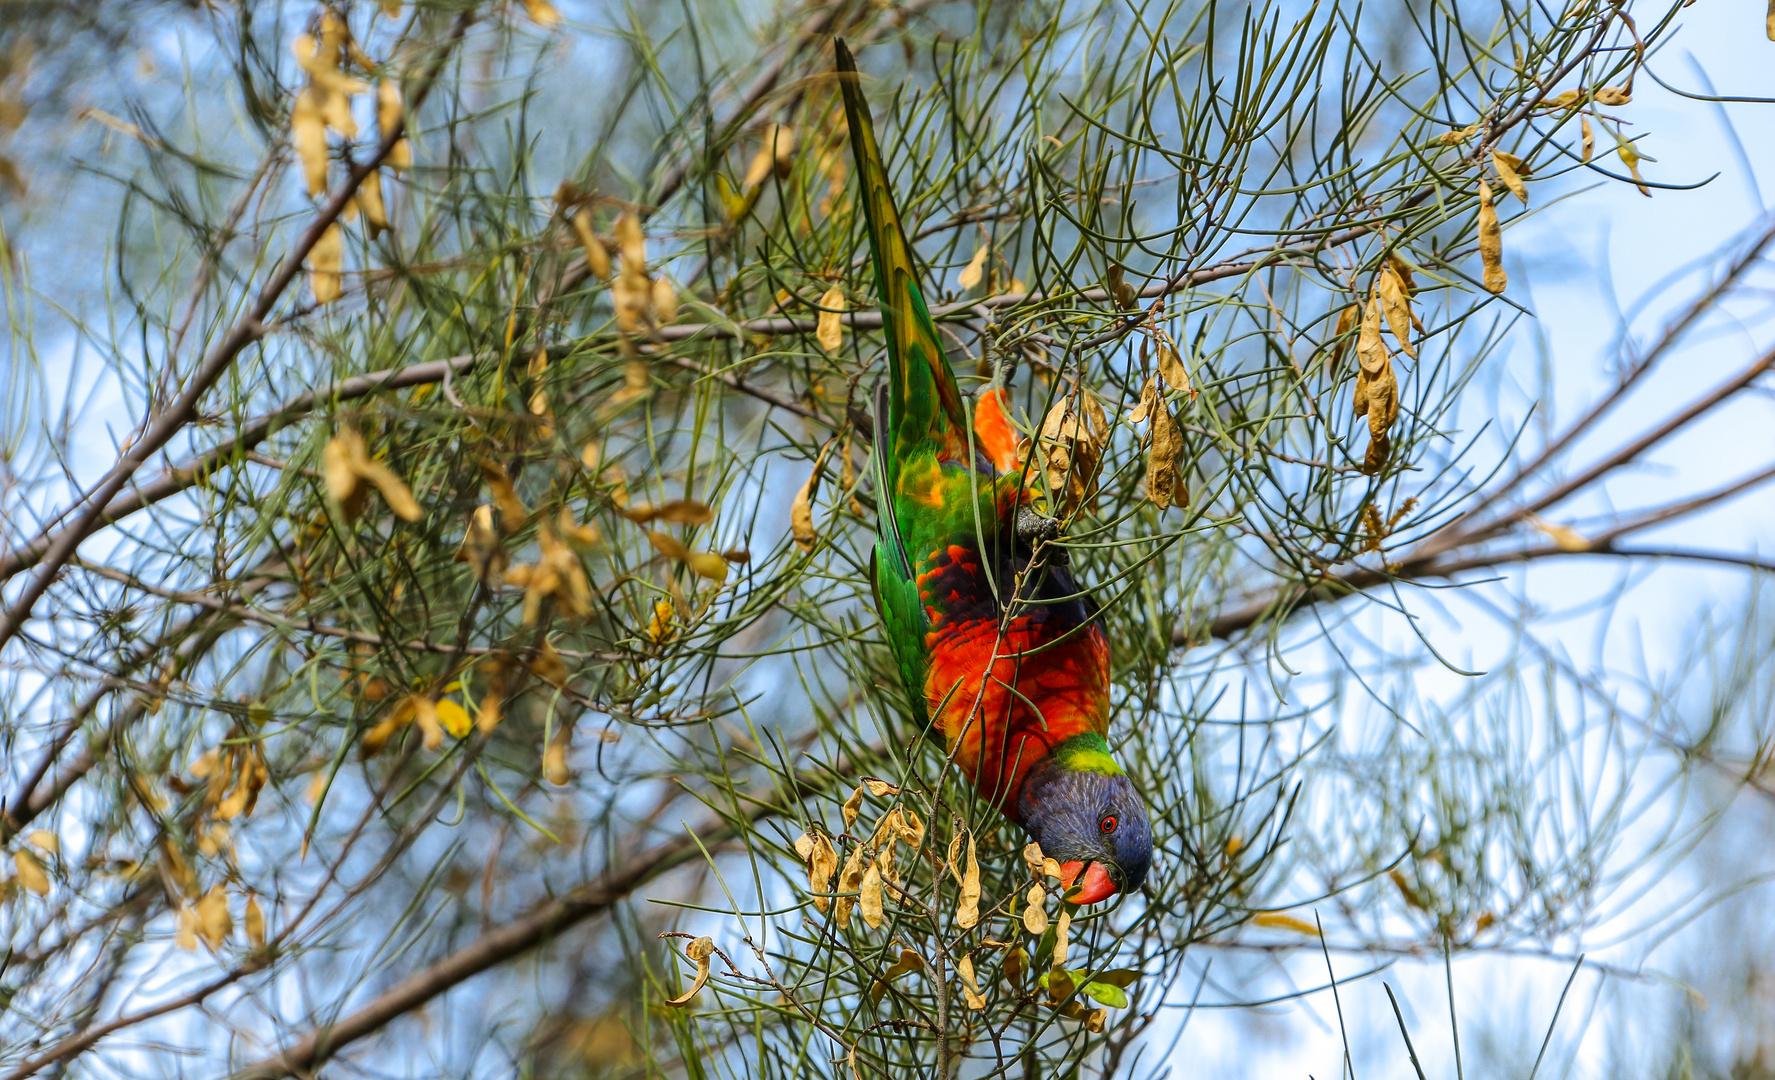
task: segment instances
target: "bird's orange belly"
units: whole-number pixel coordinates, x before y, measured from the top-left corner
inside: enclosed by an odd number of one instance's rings
[[[925,689],[928,712],[943,733],[952,758],[988,801],[1015,816],[1015,797],[1027,769],[1059,743],[1080,733],[1102,730],[1101,719],[1107,716],[1109,654],[1106,639],[1096,626],[1078,626],[1060,643],[1039,612],[1014,619],[1002,629],[998,620],[953,621],[933,629],[927,639],[929,660]]]

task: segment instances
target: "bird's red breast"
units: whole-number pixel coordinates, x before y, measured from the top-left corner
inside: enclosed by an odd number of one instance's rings
[[[978,548],[970,543],[951,543],[920,561],[917,584],[930,621],[925,642],[928,658],[925,688],[927,711],[944,734],[949,753],[985,798],[1014,818],[1018,793],[1027,769],[1059,743],[1081,733],[1107,730],[1110,647],[1101,629],[1085,618],[1082,603],[1032,604],[1017,607],[1003,619]]]

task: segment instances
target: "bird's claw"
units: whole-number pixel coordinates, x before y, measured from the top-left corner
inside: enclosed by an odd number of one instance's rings
[[[1061,533],[1060,522],[1056,519],[1042,514],[1026,506],[1019,509],[1015,522],[1015,528],[1017,539],[1030,548],[1056,540]],[[1054,547],[1045,552],[1048,558],[1058,563],[1066,563],[1066,554],[1062,548]]]

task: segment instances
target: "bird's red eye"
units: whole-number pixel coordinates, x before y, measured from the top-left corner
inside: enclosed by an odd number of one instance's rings
[[[1107,815],[1100,820],[1100,828],[1103,833],[1111,833],[1115,831],[1118,825],[1117,818],[1113,815]]]

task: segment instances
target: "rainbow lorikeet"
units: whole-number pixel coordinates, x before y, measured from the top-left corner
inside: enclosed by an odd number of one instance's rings
[[[918,719],[941,733],[951,757],[983,797],[1020,825],[1061,867],[1071,899],[1090,904],[1142,885],[1151,862],[1151,828],[1144,805],[1104,740],[1109,724],[1110,653],[1094,604],[1077,584],[1053,539],[1057,523],[1035,512],[1000,379],[978,399],[972,424],[919,287],[850,52],[838,41],[837,62],[885,322],[889,371],[875,398],[874,455],[879,524],[871,574],[884,628]]]

